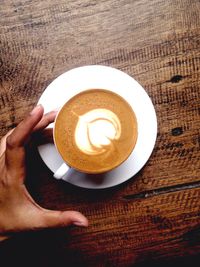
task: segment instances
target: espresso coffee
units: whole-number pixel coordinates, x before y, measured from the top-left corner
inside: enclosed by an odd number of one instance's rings
[[[80,171],[88,173],[100,173],[108,171],[118,166],[128,158],[132,151],[137,141],[137,121],[134,112],[129,104],[119,95],[110,91],[102,89],[92,89],[81,92],[72,98],[62,107],[57,116],[54,129],[54,139],[56,146],[64,161],[70,166]]]

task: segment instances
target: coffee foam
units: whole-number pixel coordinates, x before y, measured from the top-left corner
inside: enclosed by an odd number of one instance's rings
[[[75,142],[78,148],[84,153],[90,155],[97,155],[108,152],[112,149],[114,145],[113,141],[119,139],[121,135],[121,124],[119,118],[111,111],[107,109],[94,109],[78,117],[79,118],[75,129]]]
[[[100,173],[108,171],[118,166],[125,161],[132,151],[137,141],[137,120],[133,111],[129,104],[120,96],[110,91],[103,89],[89,89],[78,94],[69,100],[61,109],[56,119],[54,131],[54,138],[56,146],[64,161],[71,167],[83,172],[92,173]]]

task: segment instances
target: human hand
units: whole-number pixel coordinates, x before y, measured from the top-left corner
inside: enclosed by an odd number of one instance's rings
[[[42,208],[31,197],[26,188],[24,183],[26,175],[25,156],[26,158],[25,148],[31,140],[33,134],[41,131],[47,127],[50,123],[54,121],[57,112],[51,112],[43,116],[44,111],[42,106],[40,105],[35,107],[31,113],[13,130],[1,139],[0,146],[0,240],[6,239],[13,233],[24,231],[44,229],[44,228],[61,227],[72,225],[83,226],[88,226],[88,222],[85,216],[76,211],[54,211]]]

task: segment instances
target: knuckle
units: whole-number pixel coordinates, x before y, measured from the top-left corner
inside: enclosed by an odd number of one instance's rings
[[[6,139],[6,147],[11,149],[15,147],[15,143],[11,135],[9,135]]]
[[[50,111],[52,112],[47,113],[48,120],[51,121],[56,117],[57,112],[53,111]]]
[[[48,124],[50,120],[51,119],[47,116],[48,117],[44,117],[44,124]]]
[[[47,117],[44,117],[43,121],[44,125],[48,125],[51,121],[51,118],[49,116],[45,116]]]

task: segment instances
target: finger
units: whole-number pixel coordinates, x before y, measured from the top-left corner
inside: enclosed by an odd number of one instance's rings
[[[8,149],[12,149],[18,147],[24,146],[25,145],[33,130],[35,126],[39,123],[42,118],[44,110],[42,106],[41,105],[37,105],[32,111],[13,131],[7,138],[7,147]]]
[[[6,163],[7,167],[9,170],[13,181],[17,180],[18,182],[19,178],[22,182],[25,176],[25,153],[24,146],[28,140],[30,136],[32,131],[37,124],[41,119],[43,115],[43,108],[40,104],[39,106],[35,107],[31,113],[20,123],[6,139]]]
[[[20,229],[25,230],[35,230],[49,228],[53,228],[66,227],[72,225],[83,227],[87,227],[88,225],[88,221],[86,217],[79,212],[75,211],[57,211],[47,210],[40,207],[37,210],[32,212],[29,209],[29,216],[23,215],[23,221],[22,219],[20,225],[21,223]]]
[[[77,211],[58,211],[50,210],[40,207],[33,199],[30,195],[25,187],[24,186],[25,193],[24,195],[26,196],[25,203],[28,199],[28,205],[26,205],[26,208],[28,208],[27,212],[20,213],[24,216],[22,221],[26,224],[26,228],[33,229],[54,228],[63,227],[73,225],[85,227],[89,226],[88,225],[88,221],[86,217],[81,213]],[[29,214],[29,216],[25,215]]]
[[[57,114],[57,111],[52,111],[44,115],[41,121],[35,126],[34,131],[34,132],[42,130],[46,128],[50,123],[54,122],[55,118]]]
[[[14,129],[10,130],[5,136],[3,136],[0,142],[0,158],[6,150],[6,140],[8,136],[12,133]]]
[[[45,210],[42,216],[41,215],[41,220],[43,224],[43,227],[46,228],[63,227],[73,225],[85,227],[89,226],[88,225],[88,221],[86,217],[82,214],[80,212],[74,211],[67,211],[61,212],[63,211],[57,211]]]
[[[9,236],[0,235],[0,242],[9,238]]]

